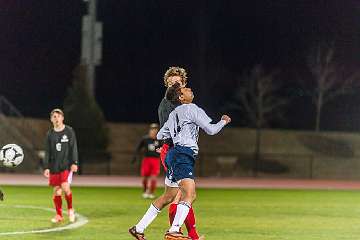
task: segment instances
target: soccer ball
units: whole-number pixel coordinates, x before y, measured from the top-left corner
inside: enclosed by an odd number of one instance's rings
[[[16,144],[6,144],[8,145],[3,146],[0,151],[0,164],[2,161],[3,166],[8,167],[15,167],[22,163],[24,156],[24,154],[22,148]]]

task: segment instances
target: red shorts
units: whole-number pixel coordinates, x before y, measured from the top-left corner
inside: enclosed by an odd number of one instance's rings
[[[166,156],[169,149],[169,145],[167,144],[163,144],[162,149],[161,147],[160,158],[161,162],[164,168],[164,169],[166,173],[167,169],[165,162]]]
[[[142,160],[141,169],[141,176],[155,176],[159,175],[160,171],[160,163],[159,158],[155,157],[146,157]]]
[[[72,177],[72,172],[71,172],[67,170],[57,173],[50,173],[49,180],[49,185],[52,186],[61,186],[62,183],[71,183]]]

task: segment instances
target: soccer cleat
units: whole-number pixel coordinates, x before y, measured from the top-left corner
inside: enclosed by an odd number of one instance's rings
[[[69,209],[68,212],[69,221],[73,223],[74,221],[75,223],[75,219],[76,217],[75,216],[74,209]]]
[[[128,231],[129,231],[129,232],[135,239],[140,240],[146,240],[145,235],[144,237],[144,233],[140,233],[136,231],[136,226],[131,227]]]
[[[59,215],[56,215],[55,217],[51,219],[51,222],[54,223],[61,223],[59,222],[63,221],[63,217]]]
[[[152,194],[148,194],[148,198],[150,199],[154,199],[156,197]]]
[[[149,194],[148,193],[144,193],[143,192],[142,197],[145,199],[149,198]]]
[[[189,237],[185,236],[180,232],[167,232],[164,237],[165,240],[193,240]]]
[[[0,201],[3,201],[4,199],[4,192],[3,194],[2,190],[0,190]]]

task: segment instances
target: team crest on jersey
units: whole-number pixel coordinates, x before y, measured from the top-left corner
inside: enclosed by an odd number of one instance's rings
[[[56,149],[57,151],[61,151],[62,145],[61,147],[61,143],[57,143],[56,145]]]
[[[64,134],[61,139],[61,142],[68,142],[69,140],[67,136],[67,135]]]
[[[156,147],[155,148],[155,144],[148,144],[148,150],[151,151],[155,151]]]

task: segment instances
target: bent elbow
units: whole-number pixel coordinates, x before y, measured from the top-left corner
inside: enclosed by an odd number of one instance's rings
[[[206,129],[205,130],[205,131],[207,134],[213,136],[211,135],[216,135],[219,131],[212,129],[208,128]]]

